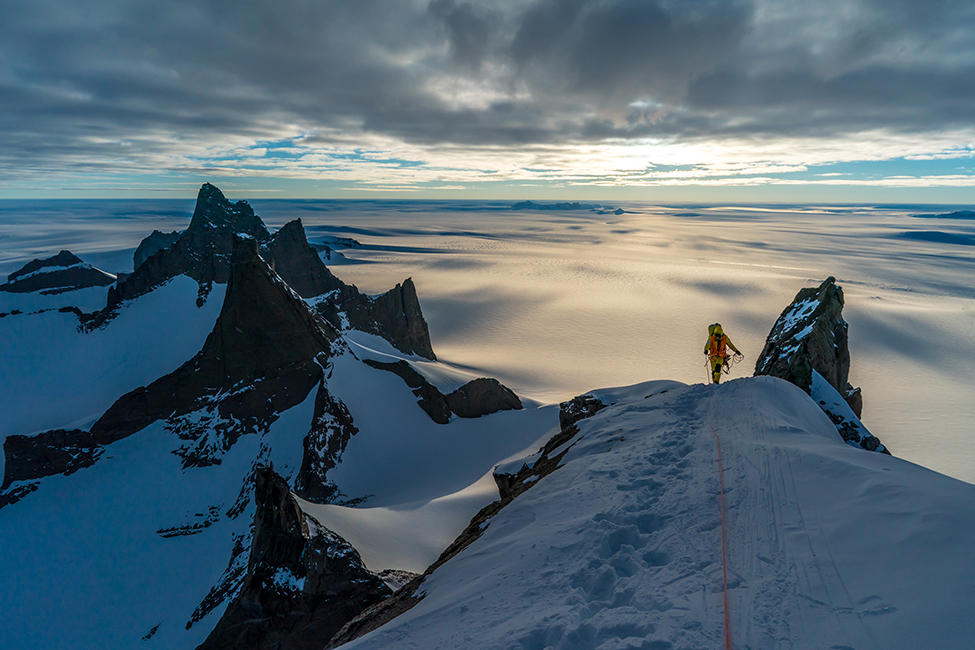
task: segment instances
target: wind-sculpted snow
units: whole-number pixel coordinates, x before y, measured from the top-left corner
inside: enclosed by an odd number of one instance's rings
[[[716,439],[719,435],[723,453],[730,636],[733,647],[830,647],[889,648],[968,647],[975,625],[968,614],[975,573],[968,556],[975,539],[975,487],[889,456],[864,453],[843,443],[824,414],[806,394],[780,379],[763,377],[714,386],[675,387],[659,395],[646,385],[615,391],[610,406],[581,421],[558,470],[540,479],[487,522],[479,539],[434,571],[419,587],[415,607],[344,648],[509,648],[724,647],[725,633],[722,582],[722,533]]]

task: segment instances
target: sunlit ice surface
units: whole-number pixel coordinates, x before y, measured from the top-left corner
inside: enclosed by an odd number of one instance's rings
[[[851,382],[864,388],[863,422],[898,456],[961,479],[975,483],[975,399],[975,360],[975,220],[919,218],[920,213],[949,212],[952,208],[911,206],[756,206],[620,204],[626,214],[600,214],[592,210],[511,210],[511,201],[251,201],[271,228],[301,216],[311,242],[350,236],[363,245],[341,250],[346,259],[332,270],[367,293],[382,292],[409,276],[415,281],[439,359],[497,377],[523,395],[549,402],[562,400],[593,388],[664,378],[693,383],[707,380],[702,351],[708,323],[719,321],[746,357],[731,377],[750,376],[770,327],[798,290],[833,275],[844,288],[852,357]],[[193,201],[20,202],[0,202],[0,235],[7,241],[0,255],[0,271],[8,274],[28,259],[67,248],[111,272],[131,270],[131,252],[149,231],[186,228]]]

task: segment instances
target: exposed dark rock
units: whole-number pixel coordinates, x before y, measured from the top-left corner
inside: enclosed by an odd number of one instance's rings
[[[5,461],[3,480],[0,489],[4,489],[13,483],[55,474],[71,474],[79,469],[93,465],[104,450],[90,432],[78,430],[51,430],[35,436],[11,435],[6,438],[3,445]]]
[[[122,396],[85,432],[48,432],[37,436],[8,438],[9,444],[16,445],[15,462],[6,466],[12,480],[35,478],[62,472],[79,463],[91,463],[97,454],[82,454],[76,450],[93,450],[128,436],[159,420],[185,443],[179,451],[186,467],[219,463],[221,457],[241,435],[266,431],[280,413],[301,402],[320,381],[334,345],[342,345],[334,331],[311,311],[259,256],[255,239],[237,239],[229,282],[222,310],[201,351],[174,372]]]
[[[452,413],[464,418],[473,418],[503,410],[515,410],[523,408],[520,400],[515,393],[493,378],[481,378],[470,381],[446,396],[438,389],[430,383],[406,361],[382,362],[370,359],[364,359],[364,363],[374,368],[389,371],[401,377],[418,399],[418,404],[430,417],[436,423],[447,424]]]
[[[299,218],[289,222],[274,234],[264,247],[265,257],[278,274],[283,279],[303,298],[315,297],[345,286],[343,282],[334,276],[322,262],[319,256],[307,241],[305,231]]]
[[[818,288],[803,288],[778,318],[767,338],[766,344],[757,360],[755,374],[776,376],[786,380],[809,392],[812,380],[812,370],[817,370],[841,395],[853,390],[848,381],[850,358],[848,346],[848,326],[842,315],[844,300],[842,289],[836,285],[834,277],[828,277]]]
[[[404,570],[390,569],[386,569],[378,573],[379,576],[394,593],[421,574],[416,573]]]
[[[301,402],[322,378],[322,367],[331,355],[336,333],[316,317],[260,257],[255,239],[236,239],[227,292],[221,312],[201,351],[173,373],[121,397],[91,428],[100,440],[112,441],[131,434],[160,419],[166,419],[170,430],[190,443],[185,449],[184,459],[187,465],[201,465],[218,458],[243,434],[266,430],[279,413]],[[201,437],[202,432],[214,428],[218,435]],[[182,419],[188,413],[194,413],[194,417]]]
[[[391,591],[380,578],[366,569],[355,549],[339,536],[302,512],[284,480],[269,468],[260,468],[256,474],[254,535],[246,572],[240,589],[213,630],[200,648],[294,649],[319,648],[342,626],[365,608],[389,596]]]
[[[763,349],[756,362],[755,375],[770,375],[784,379],[813,394],[813,372],[818,373],[845,401],[856,417],[858,430],[857,445],[872,450],[886,450],[858,420],[862,410],[862,396],[859,388],[854,388],[849,382],[850,354],[848,344],[848,324],[843,318],[844,298],[842,288],[836,285],[835,278],[829,277],[817,287],[801,289],[790,304],[780,315],[770,331]],[[836,423],[838,418],[846,422],[850,419],[837,412],[837,407],[826,408],[826,400],[817,398],[827,413]],[[843,439],[852,440],[849,430]],[[843,431],[838,424],[841,435]]]
[[[46,293],[58,293],[96,286],[105,286],[115,283],[116,277],[88,264],[67,250],[61,250],[57,255],[44,259],[35,259],[8,276],[8,282],[0,286],[0,291],[20,293],[39,291]]]
[[[326,648],[336,648],[378,628],[412,608],[424,597],[419,591],[424,580],[480,537],[490,524],[491,520],[518,496],[537,484],[538,480],[558,469],[562,459],[571,447],[570,443],[579,431],[577,422],[592,415],[605,406],[592,396],[584,395],[560,404],[560,431],[554,436],[535,454],[526,461],[517,472],[510,474],[496,471],[494,477],[500,491],[500,499],[491,503],[478,512],[460,535],[449,545],[432,565],[397,591],[393,596],[366,609],[343,626],[329,641]]]
[[[319,503],[332,502],[339,496],[338,488],[327,479],[327,472],[336,466],[351,437],[358,432],[350,412],[344,403],[330,395],[324,382],[319,385],[316,397],[314,414],[310,429],[303,442],[303,453],[301,465],[295,480],[295,492],[306,500]]]
[[[382,336],[402,352],[421,356],[428,359],[436,359],[430,340],[429,330],[421,310],[414,283],[409,278],[386,293],[375,296],[367,296],[351,285],[345,285],[326,300],[318,303],[317,309],[336,326],[344,327],[343,316],[348,325],[356,329]]]
[[[12,485],[5,489],[0,489],[0,508],[15,503],[34,491],[38,489],[40,483],[36,482],[19,482]]]
[[[403,352],[435,359],[427,326],[411,279],[378,296],[366,296],[353,285],[347,285],[330,272],[308,241],[300,218],[286,224],[264,245],[265,257],[280,276],[303,298],[325,296],[317,305],[318,311],[339,329],[347,324],[357,329],[382,336]]]
[[[363,359],[364,363],[374,368],[389,371],[400,376],[418,399],[418,404],[429,416],[435,422],[439,424],[447,424],[450,419],[451,411],[445,397],[436,387],[431,384],[405,360],[399,360],[395,362],[382,362],[370,359]]]
[[[435,359],[427,326],[411,278],[380,296],[367,296],[352,285],[345,284],[331,273],[308,242],[300,219],[289,222],[272,237],[259,217],[245,201],[229,202],[216,186],[207,183],[201,187],[192,219],[188,228],[166,247],[160,247],[172,234],[153,233],[140,246],[147,255],[136,264],[134,272],[124,277],[110,290],[106,308],[84,323],[89,328],[101,326],[116,315],[121,304],[151,291],[173,278],[184,274],[196,280],[201,286],[197,304],[203,304],[213,282],[226,283],[230,272],[230,258],[234,237],[250,237],[259,243],[265,259],[285,282],[304,298],[326,296],[316,304],[320,314],[339,329],[348,326],[384,337],[402,352]]]
[[[252,538],[249,534],[236,534],[232,537],[234,542],[228,564],[218,580],[195,609],[185,626],[189,629],[195,624],[204,618],[226,600],[231,598],[239,592],[247,573],[249,554]],[[250,489],[243,501],[249,503],[255,480],[249,480],[244,483]]]
[[[252,238],[260,243],[271,237],[262,221],[245,201],[231,202],[213,185],[205,183],[199,191],[195,208],[189,227],[169,246],[151,254],[109,292],[108,304],[93,325],[98,326],[113,316],[121,303],[149,292],[176,276],[184,274],[203,284],[215,282],[224,283],[228,281],[231,255],[236,237]]]
[[[515,393],[493,378],[478,378],[465,384],[446,396],[447,403],[452,411],[460,417],[473,418],[503,410],[518,410],[523,408],[520,400]]]
[[[564,429],[569,426],[580,420],[590,417],[600,410],[607,406],[594,396],[589,394],[584,394],[573,398],[560,404],[559,420],[561,429]]]
[[[841,395],[857,417],[860,417],[862,410],[862,395],[860,386],[855,388],[848,385],[848,390]]]
[[[154,229],[152,233],[141,241],[134,254],[133,261],[133,269],[138,268],[144,261],[157,252],[167,248],[177,241],[181,235],[181,231],[174,231],[166,233]]]
[[[157,529],[156,532],[160,537],[167,538],[185,536],[197,534],[201,532],[215,523],[220,519],[219,507],[215,506],[210,506],[206,512],[200,512],[195,514],[194,521],[185,524]]]
[[[594,204],[574,202],[539,203],[529,200],[514,203],[511,207],[512,210],[528,210],[526,209],[553,211],[572,210],[596,210],[604,207],[599,204]]]

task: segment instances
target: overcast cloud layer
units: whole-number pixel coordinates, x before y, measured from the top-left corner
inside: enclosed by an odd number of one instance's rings
[[[645,1],[517,0],[496,2],[358,0],[354,2],[280,1],[0,0],[0,131],[0,179],[14,185],[50,176],[92,178],[107,174],[188,173],[331,179],[395,188],[418,183],[474,183],[488,180],[577,182],[594,184],[788,181],[788,174],[843,161],[900,158],[970,159],[975,138],[975,4],[968,0],[755,0]],[[957,173],[940,179],[943,184],[972,184],[972,177]]]

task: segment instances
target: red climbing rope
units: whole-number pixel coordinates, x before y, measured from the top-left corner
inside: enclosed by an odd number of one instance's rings
[[[719,497],[720,507],[722,568],[725,640],[725,650],[732,650],[731,638],[729,604],[727,580],[726,528],[725,521],[725,490],[721,443],[719,436],[711,418],[711,385],[708,383],[708,393],[707,418],[709,426],[716,442],[718,471],[720,488]]]

